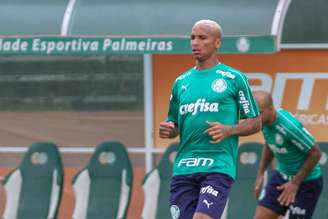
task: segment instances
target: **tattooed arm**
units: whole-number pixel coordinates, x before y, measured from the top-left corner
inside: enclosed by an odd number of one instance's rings
[[[212,139],[211,143],[216,144],[214,143],[218,143],[227,137],[234,135],[241,136],[247,136],[255,133],[261,130],[261,119],[258,115],[258,117],[246,119],[242,120],[239,124],[235,125],[224,125],[218,122],[207,122],[207,124],[211,127],[206,130],[205,130],[204,134],[208,135],[212,137]]]

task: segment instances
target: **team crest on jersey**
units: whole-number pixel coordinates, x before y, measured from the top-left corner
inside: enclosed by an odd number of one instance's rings
[[[211,86],[213,91],[219,93],[221,93],[225,91],[227,87],[227,84],[225,80],[223,79],[217,79],[213,81],[212,86]]]
[[[172,205],[170,208],[171,215],[173,219],[178,219],[180,215],[180,210],[178,206],[176,205]]]
[[[281,145],[284,143],[283,138],[280,134],[277,133],[275,136],[275,140],[276,144]]]

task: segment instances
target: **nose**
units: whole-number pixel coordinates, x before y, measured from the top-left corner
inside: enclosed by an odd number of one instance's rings
[[[192,46],[196,46],[200,43],[199,42],[196,38],[191,40],[191,44]]]

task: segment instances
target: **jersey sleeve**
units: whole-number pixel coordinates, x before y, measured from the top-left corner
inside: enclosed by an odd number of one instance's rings
[[[315,139],[302,124],[301,122],[297,120],[295,116],[288,112],[286,112],[281,114],[284,118],[287,124],[288,132],[290,140],[291,143],[302,151],[306,153],[311,150],[314,145],[315,141]]]
[[[252,94],[249,83],[247,78],[244,74],[240,73],[238,73],[236,78],[237,94],[237,98],[240,111],[240,118],[242,119],[253,118],[258,116],[259,114],[259,109],[257,104]]]
[[[171,121],[175,123],[176,125],[178,122],[178,112],[179,108],[178,99],[177,85],[177,81],[176,80],[172,87],[171,92],[169,103],[169,108],[168,115],[166,121]]]

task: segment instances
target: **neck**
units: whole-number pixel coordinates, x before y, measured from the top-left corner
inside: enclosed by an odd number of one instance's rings
[[[272,113],[272,117],[271,115],[269,122],[268,120],[268,125],[270,125],[271,126],[274,122],[276,119],[276,111],[277,110],[273,109]]]
[[[217,65],[219,62],[216,56],[216,54],[213,54],[212,56],[205,60],[196,60],[196,69],[198,70],[202,70],[211,68]]]

